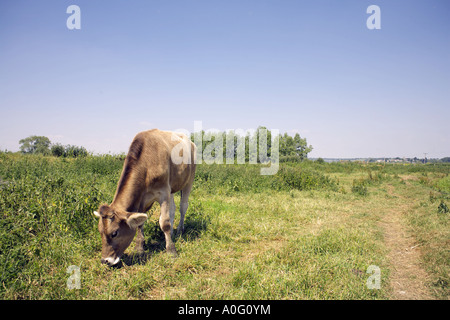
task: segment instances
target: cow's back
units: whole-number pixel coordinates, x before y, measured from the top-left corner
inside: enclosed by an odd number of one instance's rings
[[[171,193],[176,192],[182,189],[188,182],[190,178],[194,174],[195,168],[194,158],[195,154],[195,145],[184,135],[155,129],[138,133],[131,144],[124,167],[124,172],[129,166],[128,171],[136,171],[135,179],[140,180],[145,176],[144,182],[150,189],[159,188],[167,185],[171,187]],[[175,164],[172,159],[172,149],[181,143],[187,143],[191,148],[191,159],[190,163]]]

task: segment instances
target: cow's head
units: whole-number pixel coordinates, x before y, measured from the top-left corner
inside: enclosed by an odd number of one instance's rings
[[[94,215],[99,218],[98,228],[102,238],[102,257],[101,262],[105,263],[109,266],[113,266],[119,262],[122,255],[133,239],[136,233],[137,228],[143,224],[147,220],[147,215],[143,213],[130,213],[130,212],[114,210],[107,205],[101,205],[98,212],[94,212]]]

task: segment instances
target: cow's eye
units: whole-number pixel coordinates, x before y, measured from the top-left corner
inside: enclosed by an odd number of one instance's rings
[[[111,235],[111,238],[113,238],[117,236],[118,234],[118,230],[114,231]]]

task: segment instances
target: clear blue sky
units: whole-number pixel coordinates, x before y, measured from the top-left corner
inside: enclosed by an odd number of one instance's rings
[[[260,125],[292,134],[299,132],[314,148],[309,157],[422,157],[425,151],[429,157],[450,157],[450,2],[446,0],[390,1],[336,0],[210,0],[80,1],[76,0],[32,1],[0,1],[0,149],[19,150],[19,139],[32,135],[47,135],[53,142],[81,145],[94,152],[126,152],[132,139],[137,132],[156,127],[167,130],[183,128],[193,132],[195,119],[203,122],[203,129],[255,129]],[[81,30],[68,30],[66,8],[74,3],[81,8]],[[381,8],[381,30],[368,30],[366,8],[373,3]]]

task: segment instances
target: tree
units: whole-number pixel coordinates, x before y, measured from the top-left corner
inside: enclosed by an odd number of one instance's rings
[[[280,134],[280,156],[293,156],[298,157],[302,160],[306,159],[308,154],[313,149],[311,145],[308,146],[305,138],[302,139],[298,133],[296,133],[293,138],[286,133],[282,137]]]
[[[324,159],[320,157],[314,162],[321,164],[325,163]]]
[[[83,147],[81,146],[67,145],[65,148],[65,152],[64,156],[67,157],[74,157],[72,158],[80,157],[84,157],[88,155],[88,154],[87,150]]]
[[[296,151],[295,153],[299,156],[302,160],[307,158],[307,154],[313,150],[311,149],[313,149],[311,145],[308,146],[305,138],[302,139],[298,133],[296,133],[293,140],[294,140],[294,147]]]
[[[62,157],[84,157],[88,155],[88,154],[87,150],[83,147],[74,146],[72,145],[68,145],[64,146],[60,144],[53,144],[51,148],[51,153],[53,156]]]
[[[19,143],[21,144],[20,149],[22,153],[31,154],[35,154],[39,153],[41,154],[45,154],[45,155],[50,153],[49,147],[50,147],[51,142],[48,137],[42,136],[31,136],[20,140]]]
[[[65,152],[65,149],[62,145],[58,143],[59,144],[53,144],[51,148],[51,155],[59,157],[64,156]]]

